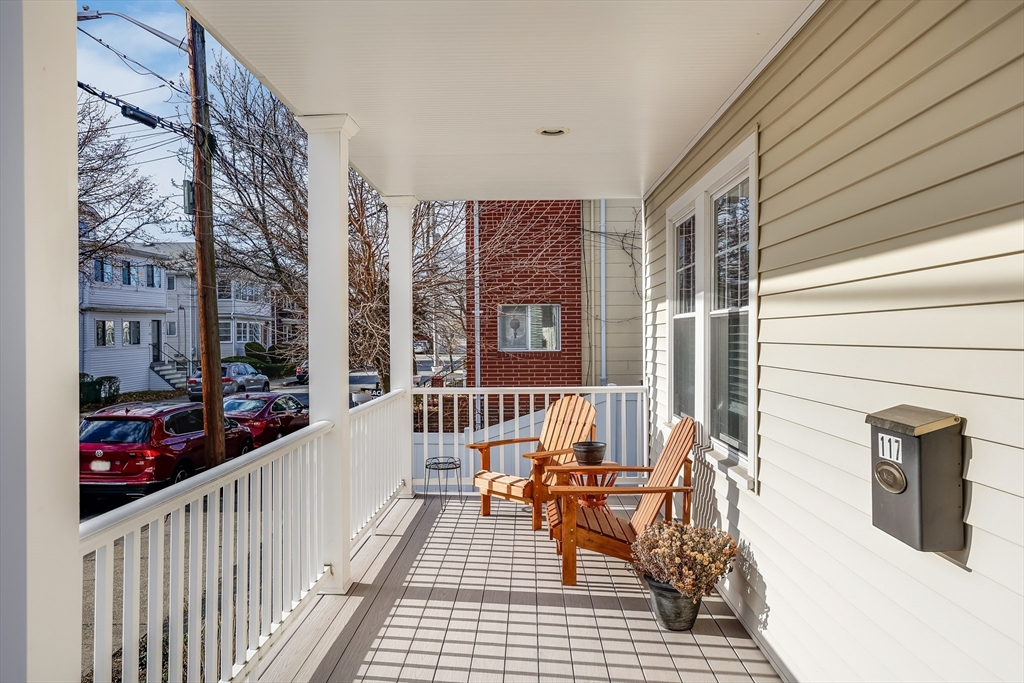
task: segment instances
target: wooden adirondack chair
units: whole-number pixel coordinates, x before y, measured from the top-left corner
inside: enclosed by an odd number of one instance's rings
[[[691,453],[694,441],[694,422],[687,417],[675,425],[655,467],[555,465],[548,467],[547,475],[555,475],[556,483],[550,487],[549,494],[553,499],[546,506],[549,530],[562,557],[562,585],[577,585],[576,548],[584,548],[631,562],[631,544],[637,536],[656,521],[660,509],[664,506],[664,519],[672,519],[672,494],[683,493],[684,505],[682,521],[689,524],[691,497]],[[648,485],[641,487],[611,487],[570,485],[570,476],[575,473],[595,474],[649,471]],[[640,495],[641,500],[629,520],[615,516],[606,505],[598,508],[578,505],[580,495]],[[685,486],[671,486],[682,470]]]
[[[490,500],[492,496],[533,506],[533,530],[540,530],[543,505],[548,498],[547,489],[554,482],[554,478],[545,474],[545,468],[549,463],[568,464],[576,462],[571,445],[576,442],[594,438],[596,410],[592,404],[580,396],[566,396],[554,402],[548,406],[540,436],[470,444],[468,448],[480,451],[481,468],[474,477],[474,485],[481,491],[481,516],[490,515]],[[522,456],[533,460],[530,479],[491,471],[491,449],[502,445],[537,442],[537,451]]]

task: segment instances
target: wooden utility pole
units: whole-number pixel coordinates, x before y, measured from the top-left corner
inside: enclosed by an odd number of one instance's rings
[[[203,405],[205,436],[205,451],[207,467],[219,465],[226,459],[223,395],[217,302],[217,286],[212,201],[212,136],[210,122],[206,67],[205,31],[189,13],[187,17],[194,135],[195,241],[199,317],[200,365],[202,371]]]

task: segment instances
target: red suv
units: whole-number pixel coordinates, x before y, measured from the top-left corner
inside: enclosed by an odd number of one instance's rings
[[[188,404],[148,404],[134,403],[108,407],[85,417],[80,426],[80,486],[83,495],[124,495],[139,497],[168,485],[181,481],[206,467],[202,408]],[[235,420],[225,420],[226,456],[229,460],[253,449],[253,435]]]
[[[290,395],[273,393],[251,393],[242,395],[234,395],[224,400],[225,416],[235,420],[249,429],[253,436],[255,446],[259,447],[309,425],[309,410],[299,401]]]

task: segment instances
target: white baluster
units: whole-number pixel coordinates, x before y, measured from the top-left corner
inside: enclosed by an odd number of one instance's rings
[[[205,649],[205,680],[212,682],[218,679],[218,659],[217,655],[218,639],[218,578],[220,501],[219,488],[207,495],[206,524],[206,590],[204,602],[204,617],[205,633],[203,638]]]
[[[95,550],[95,585],[93,675],[94,681],[103,682],[112,680],[112,649],[113,605],[113,543],[109,542]]]
[[[122,634],[122,679],[124,683],[136,683],[139,677],[139,622],[140,602],[139,579],[140,574],[139,559],[139,544],[141,529],[128,532],[124,538],[123,587]]]
[[[220,654],[222,679],[227,680],[232,676],[233,652],[232,644],[234,633],[234,598],[236,593],[234,552],[235,482],[230,482],[223,487],[222,537],[221,562],[222,589],[221,596],[221,637]]]
[[[246,647],[247,643],[246,630],[248,611],[247,583],[248,553],[249,491],[247,474],[237,478],[237,524],[236,539],[237,555],[235,593],[236,600],[235,633],[235,665],[243,665],[246,660]]]
[[[202,497],[189,504],[189,510],[188,595],[188,608],[187,679],[190,683],[200,681],[200,658],[202,611]]]
[[[184,617],[184,564],[185,556],[184,533],[184,507],[179,507],[170,513],[170,552],[169,600],[168,607],[169,615],[168,638],[168,681],[180,681],[184,679],[182,662],[184,639],[183,621]]]
[[[261,498],[262,510],[260,568],[260,583],[261,625],[260,634],[269,637],[270,632],[272,601],[271,595],[272,575],[271,571],[272,563],[271,526],[272,504],[271,499],[272,485],[271,474],[272,466],[268,464],[260,468],[261,482]]]
[[[260,573],[259,559],[260,555],[260,537],[259,528],[261,503],[260,496],[260,479],[259,470],[255,470],[249,474],[249,521],[248,525],[249,537],[248,555],[249,559],[249,591],[248,614],[249,618],[248,631],[248,649],[254,651],[258,648],[260,601],[259,589]]]
[[[164,607],[163,596],[164,574],[164,518],[161,516],[149,523],[148,579],[147,584],[147,661],[146,678],[147,682],[162,680],[163,660],[163,621]]]

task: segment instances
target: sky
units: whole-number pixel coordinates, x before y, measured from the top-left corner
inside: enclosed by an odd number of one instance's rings
[[[191,112],[181,95],[136,65],[129,66],[111,51],[80,31],[77,35],[77,68],[79,80],[97,89],[118,97],[144,110],[189,125]],[[107,16],[97,20],[77,22],[79,27],[173,83],[188,78],[188,58],[186,53],[120,17]],[[172,185],[193,174],[173,156],[182,144],[182,137],[168,131],[155,130],[121,117],[116,107],[108,105],[108,113],[118,114],[112,125],[116,134],[128,136],[138,152],[133,158],[139,169],[152,177],[160,193],[173,196],[180,207],[180,191]],[[120,12],[176,38],[184,38],[186,34],[186,13],[174,0],[103,0],[87,4],[91,10]],[[208,54],[219,47],[213,37],[207,36]],[[162,238],[172,240],[185,238],[175,233]]]

